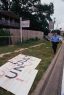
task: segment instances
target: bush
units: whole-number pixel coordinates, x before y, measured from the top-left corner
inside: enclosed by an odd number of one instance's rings
[[[0,45],[8,45],[9,43],[9,38],[10,34],[9,31],[5,31],[7,30],[0,29]]]

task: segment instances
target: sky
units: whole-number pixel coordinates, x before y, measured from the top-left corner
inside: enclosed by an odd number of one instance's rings
[[[56,29],[62,28],[63,31],[64,29],[64,0],[41,0],[41,3],[44,4],[50,4],[50,2],[53,2],[54,6],[54,16],[53,14],[52,18],[56,18],[55,21],[56,19],[55,28]]]

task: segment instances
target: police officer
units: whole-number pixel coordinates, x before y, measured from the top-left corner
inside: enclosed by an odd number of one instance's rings
[[[55,34],[54,32],[52,36],[51,37],[52,48],[55,55],[56,54],[57,48],[57,46],[60,41],[60,37],[61,36],[57,35],[56,31]]]

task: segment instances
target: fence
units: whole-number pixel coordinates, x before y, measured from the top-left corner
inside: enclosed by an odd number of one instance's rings
[[[5,42],[10,45],[10,44],[14,44],[20,41],[21,38],[20,33],[20,29],[7,29],[5,30],[10,31],[10,36],[0,36],[0,38],[2,41],[1,42],[5,39],[6,39],[4,42],[5,44]],[[22,33],[22,39],[23,41],[31,39],[33,39],[37,38],[42,40],[43,38],[43,32],[39,31],[29,30],[24,30],[23,28]],[[6,41],[7,40],[7,43]],[[1,44],[1,43],[0,43],[0,44]]]
[[[24,30],[23,28],[22,33],[22,37],[23,41],[33,38],[43,39],[43,32],[39,31],[28,30]],[[11,35],[12,44],[14,44],[19,41],[20,41],[20,29],[10,29],[10,31],[9,29],[10,33],[12,36]]]
[[[39,31],[27,30],[22,30],[22,34],[23,40],[27,40],[31,38],[35,38],[33,39],[37,38],[42,40],[43,38],[43,32]]]

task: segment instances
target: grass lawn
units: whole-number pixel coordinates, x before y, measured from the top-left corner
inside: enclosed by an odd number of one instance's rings
[[[28,40],[28,41],[21,43],[23,44],[12,45],[4,46],[0,46],[0,54],[3,53],[12,52],[17,49],[24,48],[28,48],[30,46],[41,43],[43,41],[37,40],[39,41],[33,40]]]
[[[51,62],[53,56],[52,53],[51,45],[49,41],[46,41],[42,42],[43,44],[39,46],[30,48],[27,50],[21,51],[23,52],[14,53],[7,55],[2,58],[0,58],[0,65],[5,64],[3,63],[7,62],[8,59],[10,59],[15,56],[21,53],[24,54],[33,56],[41,59],[41,61],[37,68],[38,72],[38,73],[33,84],[31,89],[29,93],[29,95],[30,95],[30,93],[34,90],[37,85],[37,84],[43,75],[43,74],[46,70]],[[13,94],[1,88],[0,89],[0,95],[13,95]],[[38,43],[38,40],[37,42],[35,41],[33,44],[29,43],[31,44],[25,45],[25,47],[28,46],[27,47]],[[18,48],[23,47],[21,46],[19,47],[18,45]],[[39,41],[39,43],[40,43],[40,42]],[[0,48],[0,50],[1,50],[1,49]]]

